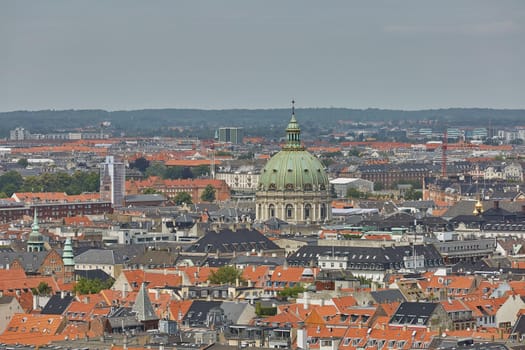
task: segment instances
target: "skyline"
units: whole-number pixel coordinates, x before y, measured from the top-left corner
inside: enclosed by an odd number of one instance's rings
[[[154,108],[236,109],[287,108],[294,97],[298,108],[335,107],[362,109],[371,108],[410,110],[467,107],[515,109],[525,108],[525,44],[525,3],[518,1],[476,1],[425,3],[410,1],[395,4],[387,1],[362,2],[333,1],[329,6],[314,1],[264,2],[228,1],[220,4],[209,1],[159,1],[154,4],[137,1],[113,1],[94,1],[0,1],[0,45],[6,49],[6,55],[0,55],[0,111],[55,109],[103,109],[111,111]]]

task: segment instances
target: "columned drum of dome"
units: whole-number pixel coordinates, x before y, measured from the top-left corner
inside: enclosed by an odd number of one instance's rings
[[[256,216],[258,221],[262,222],[274,217],[293,224],[322,223],[331,219],[331,201],[328,177],[321,162],[314,156],[304,149],[300,140],[300,129],[292,108],[292,117],[286,129],[286,145],[268,161],[261,173],[256,193]]]

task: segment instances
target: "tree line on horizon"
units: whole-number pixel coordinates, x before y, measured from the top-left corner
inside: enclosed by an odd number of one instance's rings
[[[102,123],[106,121],[111,122],[110,130],[117,134],[123,134],[129,136],[190,136],[211,138],[216,128],[227,125],[245,127],[245,135],[262,136],[257,133],[280,131],[287,125],[290,115],[290,109],[240,109],[218,110],[180,109],[152,109],[125,111],[94,110],[53,110],[0,112],[0,137],[9,137],[9,131],[18,127],[24,127],[32,133],[47,133],[67,131],[84,127],[93,132],[101,132]],[[302,127],[336,127],[338,120],[350,120],[358,122],[377,121],[387,121],[398,122],[420,120],[438,120],[451,126],[471,126],[480,121],[489,122],[494,126],[521,122],[525,117],[525,109],[502,109],[458,108],[411,111],[377,109],[321,108],[305,108],[295,110]],[[55,128],[60,124],[60,129]]]
[[[87,172],[77,171],[70,175],[64,172],[50,173],[44,173],[40,175],[23,177],[19,172],[12,170],[0,175],[0,198],[11,197],[13,193],[20,192],[64,192],[70,195],[75,195],[87,192],[98,192],[100,185],[100,177],[99,172]]]

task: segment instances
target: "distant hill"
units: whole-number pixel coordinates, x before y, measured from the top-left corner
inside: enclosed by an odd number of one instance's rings
[[[11,129],[22,127],[29,129],[33,133],[46,133],[79,128],[93,127],[97,131],[102,121],[110,121],[114,131],[122,132],[128,135],[141,135],[168,134],[169,128],[190,128],[195,130],[196,136],[213,135],[213,130],[220,126],[238,126],[254,130],[262,127],[267,131],[275,129],[280,131],[289,121],[290,109],[240,109],[218,110],[180,109],[147,109],[145,110],[119,111],[110,112],[102,110],[60,110],[24,111],[4,112],[0,113],[0,136],[6,137]],[[432,120],[437,124],[460,127],[465,126],[500,126],[525,124],[525,110],[464,108],[457,108],[413,111],[372,109],[320,108],[296,109],[296,111],[301,127],[315,129],[336,127],[338,120],[367,121],[391,121],[395,124],[419,120]]]

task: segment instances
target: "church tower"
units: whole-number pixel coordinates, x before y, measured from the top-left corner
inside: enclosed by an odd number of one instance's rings
[[[62,257],[63,262],[64,266],[64,283],[70,283],[74,281],[74,271],[75,265],[73,252],[71,239],[67,238],[65,242]]]
[[[44,251],[44,237],[40,234],[37,214],[37,210],[35,207],[34,212],[34,218],[32,226],[32,231],[29,236],[27,244],[27,251],[30,252],[40,252]]]

